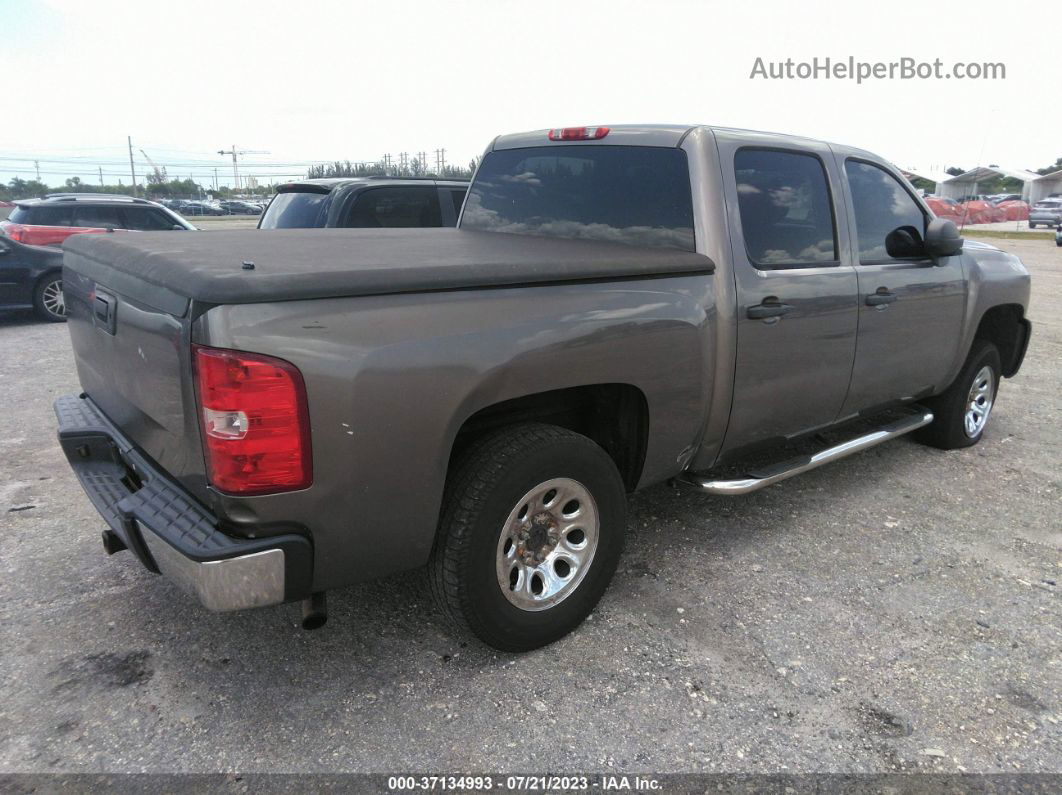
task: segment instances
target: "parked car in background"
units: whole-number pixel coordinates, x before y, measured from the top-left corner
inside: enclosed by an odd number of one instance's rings
[[[351,178],[312,179],[281,185],[259,220],[259,229],[347,227],[370,228],[451,227],[456,225],[469,181],[413,178],[366,177]]]
[[[179,215],[157,203],[143,199],[100,194],[54,194],[41,199],[17,200],[14,209],[6,220],[0,222],[0,231],[15,241],[35,245],[58,246],[72,234],[129,231],[195,230],[195,228]]]
[[[0,234],[0,307],[6,308],[31,306],[42,319],[53,322],[62,322],[66,319],[65,305],[62,287],[62,251],[52,247],[26,245]]]
[[[1062,223],[1056,228],[1055,241],[1057,246],[1062,247]]]
[[[1046,199],[1033,205],[1030,211],[1028,223],[1030,229],[1035,229],[1039,225],[1053,227],[1057,227],[1062,221],[1062,199]]]
[[[179,200],[174,208],[176,212],[186,216],[221,216],[229,213],[217,203],[201,200]]]
[[[262,210],[261,206],[250,202],[238,200],[219,201],[219,206],[230,214],[237,214],[256,215],[261,214]]]
[[[1023,197],[1019,194],[1009,193],[1011,194],[1002,193],[989,196],[988,200],[997,205],[1009,201],[1021,201]]]

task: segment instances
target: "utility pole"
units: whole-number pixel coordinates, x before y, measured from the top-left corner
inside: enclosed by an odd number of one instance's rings
[[[445,148],[435,149],[436,161],[436,173],[441,175],[446,164],[445,161]]]
[[[213,169],[214,175],[214,192],[217,193],[219,192],[218,183],[218,170],[216,167]]]
[[[100,165],[99,170],[99,174],[100,186],[103,187],[104,183],[102,171],[102,167]]]
[[[427,173],[427,166],[426,153],[422,151],[418,153],[418,158],[420,162],[422,172]]]
[[[401,152],[399,156],[399,160],[400,168],[404,172],[408,165],[408,152]]]
[[[39,160],[33,160],[36,171],[36,177],[38,182],[40,182],[41,177],[40,173]]]
[[[137,195],[137,187],[135,169],[133,157],[133,153],[131,140],[131,136],[127,136],[129,156],[133,189],[132,193],[134,197]]]

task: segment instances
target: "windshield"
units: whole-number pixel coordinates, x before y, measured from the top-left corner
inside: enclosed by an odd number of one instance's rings
[[[686,154],[677,148],[566,145],[494,151],[486,155],[469,190],[460,224],[462,228],[486,231],[598,240],[629,244],[694,250],[693,212]]]
[[[327,205],[330,194],[315,192],[283,192],[276,195],[261,218],[259,228],[266,229],[291,228],[311,228],[324,227],[327,220]]]

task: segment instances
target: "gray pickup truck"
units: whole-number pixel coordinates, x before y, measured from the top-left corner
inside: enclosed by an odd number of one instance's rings
[[[985,244],[963,242],[952,224],[933,215],[893,166],[864,151],[796,137],[700,126],[625,126],[558,129],[497,137],[488,148],[468,193],[457,229],[296,230],[74,237],[65,243],[65,306],[83,394],[56,401],[60,442],[84,489],[109,526],[103,533],[106,551],[127,550],[217,611],[302,600],[304,627],[323,624],[327,590],[401,571],[424,568],[444,614],[494,648],[524,651],[554,641],[577,626],[595,606],[614,573],[624,540],[626,494],[672,479],[712,495],[741,495],[909,432],[945,450],[973,445],[982,437],[1002,377],[1017,373],[1029,340],[1029,276],[1019,259]]]

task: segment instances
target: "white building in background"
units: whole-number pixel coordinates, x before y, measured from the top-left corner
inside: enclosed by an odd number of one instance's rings
[[[1012,178],[1021,181],[1022,185],[1019,192],[1025,201],[1035,201],[1032,197],[1034,184],[1041,179],[1041,175],[1021,169],[1014,169],[995,167],[979,167],[950,178],[938,185],[938,194],[945,198],[958,199],[967,195],[981,194],[979,183],[1000,177]]]
[[[1032,183],[1032,188],[1029,201],[1032,203],[1039,201],[1053,194],[1062,194],[1062,170],[1058,170],[1038,177],[1036,181]]]

